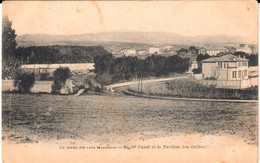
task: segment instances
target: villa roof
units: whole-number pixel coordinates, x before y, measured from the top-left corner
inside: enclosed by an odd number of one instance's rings
[[[219,57],[214,57],[203,60],[202,62],[212,62],[227,61],[235,62],[238,61],[248,61],[248,59],[243,58],[235,56],[231,54],[226,54],[226,55]]]

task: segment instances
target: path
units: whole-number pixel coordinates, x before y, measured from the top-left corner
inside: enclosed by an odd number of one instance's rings
[[[107,86],[106,89],[112,91],[110,92],[114,92],[116,88],[117,88],[133,85],[138,84],[139,81],[132,81],[130,82],[118,83],[110,85]],[[148,83],[161,82],[173,80],[186,78],[189,76],[187,75],[183,76],[173,77],[168,78],[154,79],[147,79],[142,81],[143,84]]]

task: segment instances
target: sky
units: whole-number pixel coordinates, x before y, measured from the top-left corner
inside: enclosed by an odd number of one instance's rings
[[[143,1],[139,2],[135,1],[59,1],[5,1],[3,4],[3,16],[8,16],[13,23],[13,27],[18,35],[27,34],[40,34],[63,35],[69,35],[91,33],[115,31],[141,31],[152,32],[157,31],[170,32],[186,36],[207,35],[219,35],[242,36],[248,37],[255,41],[257,40],[258,32],[258,11],[256,1],[252,0],[239,1],[233,0],[231,1]]]

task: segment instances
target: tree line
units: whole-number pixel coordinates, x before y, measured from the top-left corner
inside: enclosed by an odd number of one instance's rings
[[[94,62],[94,58],[96,55],[111,54],[101,46],[33,46],[29,47],[20,47],[16,49],[14,53],[16,58],[20,58],[22,62],[26,64],[42,64],[63,63],[92,63]]]
[[[139,59],[138,57],[126,56],[116,58],[111,55],[113,54],[108,54],[106,55],[96,56],[94,59],[95,72],[97,75],[97,79],[103,84],[108,84],[116,82],[123,80],[130,80],[134,78],[146,77],[151,76],[159,77],[168,75],[171,73],[183,73],[189,70],[190,60],[187,58],[182,58],[178,56],[171,56],[167,57],[158,55],[153,55],[148,57],[144,59]]]

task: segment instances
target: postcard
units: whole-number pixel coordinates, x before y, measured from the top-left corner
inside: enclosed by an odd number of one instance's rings
[[[249,163],[258,162],[258,31],[258,4],[255,0],[199,1],[192,1],[4,1],[2,19],[2,160],[6,163],[51,163],[122,162],[126,163],[161,162],[200,163]]]

